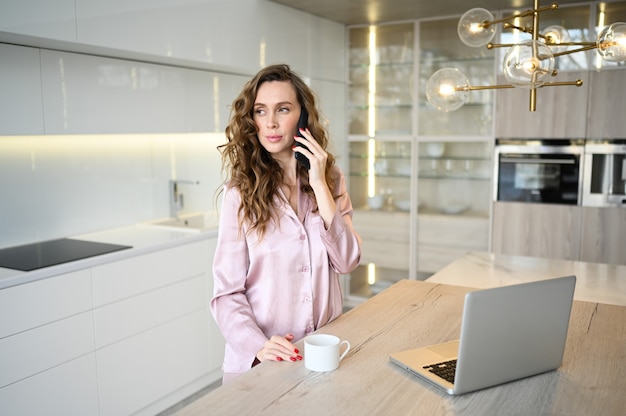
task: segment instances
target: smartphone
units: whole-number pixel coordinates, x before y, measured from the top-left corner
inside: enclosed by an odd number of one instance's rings
[[[304,138],[300,132],[300,129],[306,129],[308,122],[308,114],[305,108],[302,105],[300,117],[298,122],[298,126],[297,135],[300,137]],[[299,152],[294,153],[295,158],[307,168],[307,170],[310,169],[310,162],[308,158],[303,154]],[[308,147],[296,141],[296,146],[301,146],[308,150]]]

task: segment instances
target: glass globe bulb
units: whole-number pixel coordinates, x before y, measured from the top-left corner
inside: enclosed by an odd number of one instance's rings
[[[455,68],[444,68],[435,72],[429,79],[426,86],[426,95],[429,102],[438,109],[448,112],[456,110],[464,105],[469,100],[469,90],[464,88],[469,87],[469,80],[462,72]]]
[[[549,47],[543,42],[531,40],[527,40],[519,43],[511,47],[504,56],[503,65],[503,71],[505,76],[509,83],[516,87],[526,88],[530,89],[540,87],[547,81],[552,74],[554,69],[555,61],[553,54]]]
[[[626,60],[626,23],[621,22],[617,22],[605,27],[600,33],[597,40],[598,52],[601,56],[604,59],[611,62],[618,62]]]
[[[485,25],[485,22],[490,22],[494,20],[494,16],[487,10],[482,8],[473,8],[463,14],[458,23],[457,30],[459,37],[464,44],[471,47],[479,47],[487,45],[492,40],[495,35],[495,25],[491,24]]]
[[[555,54],[567,50],[568,45],[562,45],[560,44],[570,42],[570,38],[569,33],[566,28],[558,25],[553,25],[544,29],[541,34],[545,36],[545,42]]]

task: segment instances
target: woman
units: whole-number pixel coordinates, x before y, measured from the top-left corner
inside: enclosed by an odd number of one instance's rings
[[[293,343],[342,314],[342,297],[338,274],[351,272],[358,265],[360,257],[360,238],[352,227],[352,204],[346,191],[345,180],[332,155],[327,152],[328,136],[321,123],[312,90],[286,65],[274,65],[263,69],[247,83],[233,103],[231,120],[226,129],[227,143],[219,147],[229,179],[225,187],[220,218],[218,243],[213,266],[214,282],[214,296],[211,302],[211,311],[226,340],[226,348],[223,369],[225,383],[258,363],[267,360],[289,362],[299,361],[303,357]],[[298,121],[303,108],[308,112],[308,128],[299,130]],[[309,170],[294,157],[297,151],[310,160]],[[308,149],[296,146],[296,142],[306,145]],[[298,130],[305,138],[298,137]]]

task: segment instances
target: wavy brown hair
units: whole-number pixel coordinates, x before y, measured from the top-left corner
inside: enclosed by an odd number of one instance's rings
[[[274,81],[288,81],[294,87],[299,104],[308,112],[308,128],[315,139],[326,151],[329,140],[327,132],[320,120],[314,93],[297,74],[292,71],[288,65],[280,64],[265,67],[246,83],[239,95],[232,104],[230,121],[225,131],[228,142],[218,147],[223,159],[223,169],[229,178],[230,186],[238,188],[241,195],[241,204],[239,208],[239,222],[240,230],[244,221],[250,223],[250,231],[256,230],[262,239],[271,219],[279,221],[277,211],[273,208],[279,187],[283,181],[285,174],[281,166],[261,144],[257,135],[258,131],[253,116],[253,110],[259,87],[265,82]],[[309,172],[302,164],[297,163],[298,175],[302,184],[301,191],[307,193],[315,202],[315,195],[309,183]],[[330,190],[334,191],[337,178],[333,173],[335,158],[329,152],[325,169],[326,182]]]

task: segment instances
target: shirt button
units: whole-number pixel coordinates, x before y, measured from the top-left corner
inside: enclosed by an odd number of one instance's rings
[[[309,271],[309,267],[307,266],[303,266],[302,269],[303,272],[307,272]]]
[[[306,239],[306,235],[305,234],[301,234],[300,236],[300,240],[302,240],[302,241]]]
[[[306,296],[305,298],[304,296],[304,300],[305,302],[309,302],[311,301],[310,297]]]
[[[305,332],[307,333],[311,333],[313,330],[314,329],[310,326],[306,328]]]

